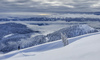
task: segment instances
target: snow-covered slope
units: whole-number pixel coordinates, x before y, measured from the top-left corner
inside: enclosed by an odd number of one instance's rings
[[[21,41],[21,39],[25,39],[30,37],[31,35],[35,33],[39,33],[39,31],[32,30],[25,25],[20,23],[3,23],[5,24],[0,24],[0,52],[10,52],[8,51],[16,50],[18,46],[19,44],[20,46],[19,41]]]
[[[69,42],[70,44],[64,47],[63,46],[62,42],[61,40],[47,43],[32,47],[21,50],[14,51],[3,55],[0,55],[0,59],[3,60],[1,59],[8,60],[100,60],[100,45],[99,47],[100,43],[100,39],[99,41],[100,37],[98,36],[100,36],[100,32],[96,33],[88,34],[72,38],[69,39]],[[59,49],[54,49],[54,48],[58,48]],[[63,48],[60,48],[61,47]],[[53,50],[50,50],[51,49]]]
[[[61,33],[65,33],[68,38],[77,36],[89,33],[99,32],[97,30],[87,25],[82,24],[81,26],[80,24],[78,25],[72,26],[68,28],[69,27],[64,28],[52,33],[47,35],[43,35],[41,32],[40,34],[41,30],[40,31],[36,30],[35,32],[34,28],[32,31],[31,29],[27,27],[28,26],[20,23],[6,23],[4,24],[0,24],[0,29],[1,27],[0,32],[0,51],[4,53],[5,53],[19,49],[18,48],[19,45],[21,49],[29,47],[36,45],[42,44],[48,42],[59,40],[61,39]],[[55,29],[55,25],[53,28]],[[36,33],[39,35],[34,34]],[[35,36],[32,36],[33,35]]]
[[[53,41],[61,39],[61,33],[65,34],[68,38],[69,38],[81,35],[95,32],[97,32],[99,31],[85,24],[78,24],[80,25],[76,25],[65,28],[59,30],[47,35],[48,41]]]

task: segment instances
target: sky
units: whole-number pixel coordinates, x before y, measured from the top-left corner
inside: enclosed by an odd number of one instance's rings
[[[0,13],[13,12],[98,12],[100,9],[100,0],[0,0]]]

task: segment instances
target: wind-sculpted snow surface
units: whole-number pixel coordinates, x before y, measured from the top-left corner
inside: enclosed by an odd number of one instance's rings
[[[93,28],[85,24],[81,25],[78,25],[72,26],[68,28],[64,28],[60,30],[53,33],[47,35],[48,39],[48,41],[53,41],[61,39],[61,33],[66,34],[66,37],[70,38],[73,37],[85,34],[96,32],[98,32],[98,30],[96,30]]]

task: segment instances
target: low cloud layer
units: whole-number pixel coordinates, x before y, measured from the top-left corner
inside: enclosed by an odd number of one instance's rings
[[[73,12],[91,12],[95,11],[95,12],[99,11],[100,7],[100,0],[0,0],[0,12],[70,12],[68,11]]]

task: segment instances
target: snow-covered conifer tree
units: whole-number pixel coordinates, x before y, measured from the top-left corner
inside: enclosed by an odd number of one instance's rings
[[[66,36],[66,34],[61,33],[61,38],[64,45],[64,46],[68,45],[68,40]]]

